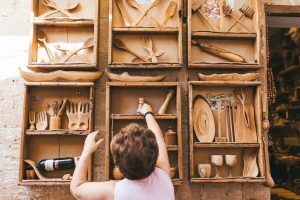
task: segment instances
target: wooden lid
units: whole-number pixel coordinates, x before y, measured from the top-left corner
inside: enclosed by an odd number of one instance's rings
[[[194,100],[193,115],[193,126],[195,134],[199,142],[213,142],[215,135],[215,124],[213,116],[213,114],[209,105],[203,96],[196,96]]]

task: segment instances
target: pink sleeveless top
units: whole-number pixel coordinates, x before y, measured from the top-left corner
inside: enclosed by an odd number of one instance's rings
[[[134,180],[124,179],[116,183],[114,191],[114,199],[117,200],[175,200],[174,189],[171,180],[167,173],[163,170],[159,168],[155,168],[154,172],[146,178],[139,180]]]

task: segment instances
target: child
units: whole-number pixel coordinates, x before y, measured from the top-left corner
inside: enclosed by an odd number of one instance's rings
[[[112,139],[110,148],[114,159],[115,164],[119,167],[125,179],[118,181],[96,182],[87,182],[86,176],[88,168],[88,162],[92,154],[100,145],[104,141],[102,139],[95,143],[95,139],[98,132],[94,132],[89,135],[85,142],[84,149],[74,173],[70,188],[72,193],[76,199],[119,200],[174,200],[174,189],[171,181],[170,168],[166,145],[160,128],[153,115],[151,106],[145,103],[137,112],[145,116],[148,128],[147,129],[137,124],[129,124],[124,128]]]

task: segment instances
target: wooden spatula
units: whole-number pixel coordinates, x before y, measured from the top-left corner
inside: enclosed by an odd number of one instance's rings
[[[144,11],[132,24],[132,26],[136,26],[143,18],[151,9],[159,4],[161,0],[154,0],[150,6],[144,10]]]
[[[164,16],[163,20],[161,24],[162,27],[164,27],[168,19],[174,16],[176,10],[177,4],[177,3],[171,0],[167,9]]]
[[[257,162],[257,150],[255,149],[250,148],[246,148],[243,152],[244,167],[243,172],[243,177],[257,177],[257,176],[259,172]]]
[[[133,51],[128,48],[120,39],[114,38],[113,37],[113,41],[112,41],[114,46],[117,48],[124,50],[139,58],[145,62],[149,62],[147,58],[144,57],[139,55]]]

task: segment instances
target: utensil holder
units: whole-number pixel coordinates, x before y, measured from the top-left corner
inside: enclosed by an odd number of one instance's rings
[[[49,130],[56,130],[61,129],[61,117],[50,117],[49,128]]]

